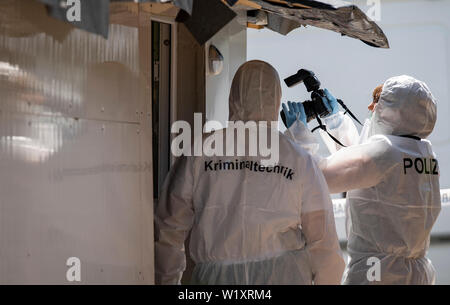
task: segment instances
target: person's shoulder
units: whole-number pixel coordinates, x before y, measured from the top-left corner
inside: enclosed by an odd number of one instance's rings
[[[368,138],[367,142],[370,143],[376,143],[380,145],[387,146],[392,146],[392,141],[391,137],[387,135],[377,134],[378,135],[374,135]]]
[[[369,145],[368,153],[374,158],[396,159],[401,156],[401,152],[395,144],[395,139],[388,135],[374,135],[369,138],[366,143]]]
[[[309,158],[312,155],[303,146],[296,143],[286,135],[280,132],[280,136],[279,134],[280,139],[279,144],[280,142],[280,148],[286,150],[284,153],[297,155],[303,157]]]
[[[316,167],[318,166],[317,164],[318,160],[307,150],[309,149],[302,147],[308,145],[306,144],[302,145],[302,146],[290,140],[290,139],[287,135],[280,133],[280,155],[283,155],[283,157],[293,159],[300,167],[304,169]],[[313,145],[318,145],[314,143]]]

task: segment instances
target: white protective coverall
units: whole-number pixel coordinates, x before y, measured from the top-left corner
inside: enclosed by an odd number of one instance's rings
[[[344,284],[433,284],[435,279],[435,271],[430,261],[425,256],[429,246],[430,232],[439,214],[441,207],[438,164],[430,142],[424,139],[433,131],[436,120],[436,103],[428,87],[422,82],[408,76],[398,76],[386,81],[371,120],[367,120],[359,139],[356,128],[351,119],[341,112],[324,119],[330,133],[348,147],[342,148],[328,157],[319,161],[331,193],[347,192],[347,226],[349,262],[344,277]],[[297,121],[288,131],[298,144],[307,143],[304,147],[314,154],[316,150],[314,137],[302,123]],[[339,148],[324,132],[323,138],[331,152]],[[380,276],[378,279],[374,261],[380,260]],[[414,136],[421,139],[408,138],[403,136]]]
[[[190,254],[195,264],[191,282],[197,284],[339,284],[345,267],[337,237],[331,201],[325,179],[311,155],[275,129],[279,137],[279,163],[275,167],[262,166],[260,157],[243,156],[181,157],[175,162],[165,182],[160,200],[156,210],[155,223],[156,284],[178,284],[185,268],[184,242],[190,232]],[[277,121],[281,95],[280,81],[276,70],[266,62],[250,61],[241,66],[234,78],[229,99],[230,121]],[[208,145],[211,140],[211,136],[204,140]]]

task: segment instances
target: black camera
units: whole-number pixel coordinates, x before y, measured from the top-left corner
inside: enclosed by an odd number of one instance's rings
[[[330,114],[330,110],[327,106],[327,99],[322,89],[320,89],[321,83],[312,71],[301,69],[295,74],[289,77],[284,80],[288,87],[292,87],[297,85],[303,82],[308,92],[312,92],[311,95],[311,100],[306,101],[302,103],[304,107],[305,113],[307,117],[307,122],[308,122],[314,119],[318,116],[320,117],[324,117]],[[285,123],[285,116],[283,111],[281,111],[281,115],[284,123]]]
[[[313,132],[318,129],[320,129],[327,133],[333,141],[342,146],[345,147],[340,141],[327,131],[326,125],[323,124],[320,118],[328,116],[332,110],[327,107],[328,101],[323,90],[320,89],[321,83],[312,71],[301,69],[295,74],[289,77],[284,80],[288,87],[292,87],[303,82],[308,92],[311,92],[311,99],[302,103],[308,122],[314,119],[317,119],[319,126],[315,127],[312,131]],[[345,110],[344,114],[348,114],[361,125],[361,123],[345,104],[341,99],[336,99],[337,103]],[[284,111],[281,111],[281,117],[286,127],[288,127],[286,123],[286,117]]]

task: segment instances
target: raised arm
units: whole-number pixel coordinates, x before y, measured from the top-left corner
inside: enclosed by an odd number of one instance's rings
[[[343,148],[326,158],[321,160],[319,165],[324,175],[331,193],[340,193],[355,189],[368,188],[374,186],[380,182],[389,170],[399,163],[398,157],[394,151],[392,151],[390,142],[386,137],[380,136],[376,136],[366,143]]]
[[[341,142],[344,146],[350,146],[358,144],[359,140],[359,134],[357,129],[354,123],[351,118],[340,111],[330,116],[323,119],[323,121],[327,127],[328,132]],[[343,147],[333,141],[327,133],[321,130],[319,130],[322,139],[326,145],[330,153],[334,153],[338,150],[342,149]]]

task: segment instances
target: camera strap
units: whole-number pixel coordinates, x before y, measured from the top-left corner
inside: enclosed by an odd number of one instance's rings
[[[311,132],[313,132],[318,129],[320,129],[327,133],[330,138],[335,142],[341,146],[343,147],[347,147],[341,143],[338,139],[328,132],[326,125],[323,124],[322,121],[318,115],[316,113],[316,118],[318,122],[319,126],[315,127]]]
[[[345,111],[344,114],[348,114],[347,113],[356,121],[362,126],[364,125],[357,119],[357,118],[350,110],[341,99],[337,99],[337,101],[342,107]]]
[[[320,120],[320,116],[316,113],[315,109],[314,111],[315,115],[318,122],[319,126],[315,127],[312,131],[313,132],[318,129],[320,129],[327,133],[330,138],[336,143],[343,147],[347,147],[341,143],[338,139],[328,132],[326,125],[323,124],[321,118]],[[348,114],[347,113],[356,121],[362,126],[364,126],[363,125],[352,112],[348,108],[342,100],[338,99],[337,98],[337,102],[342,106],[345,111],[344,114]]]

